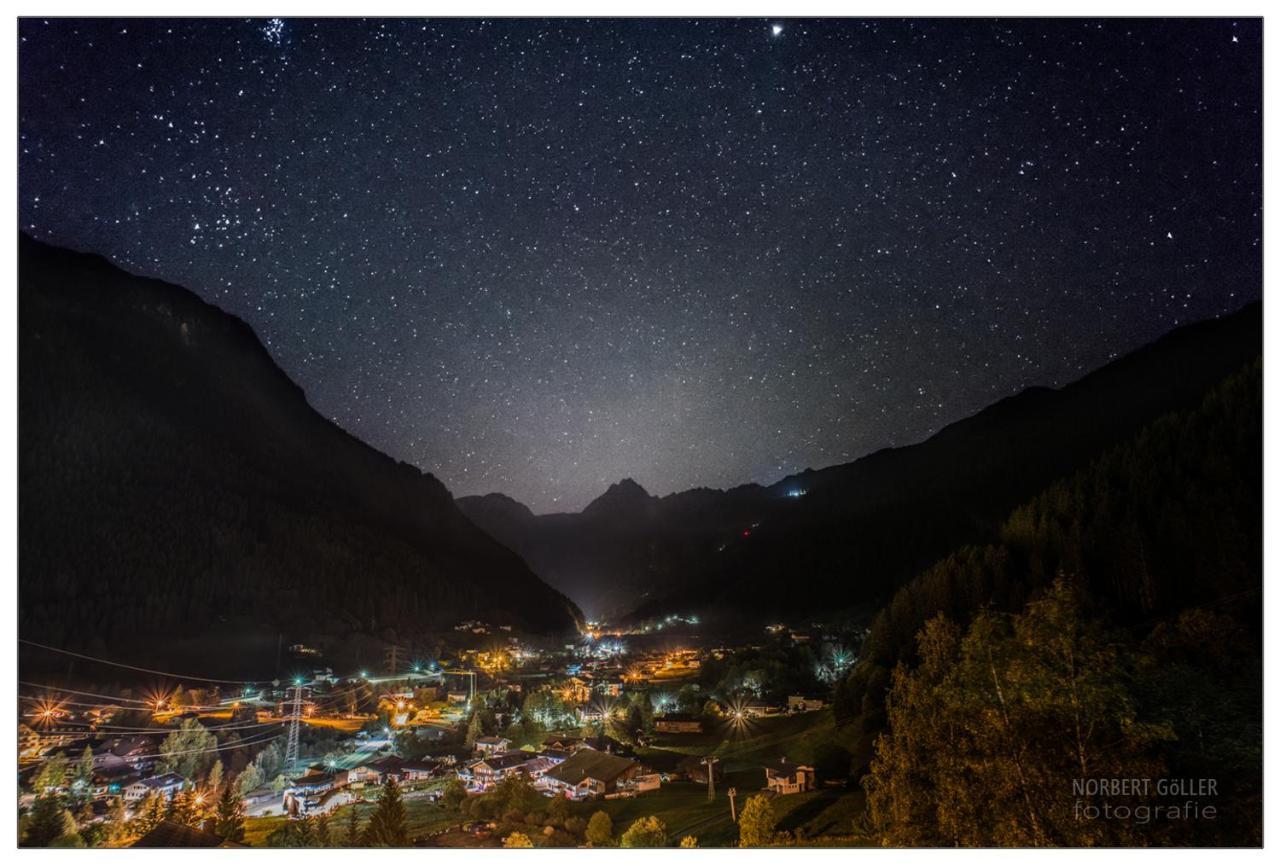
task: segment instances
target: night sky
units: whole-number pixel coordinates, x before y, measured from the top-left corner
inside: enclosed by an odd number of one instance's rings
[[[1261,295],[1261,23],[1254,21],[867,22],[850,20],[618,21],[26,21],[20,22],[20,220],[25,231],[50,242],[102,253],[130,270],[178,282],[248,321],[317,409],[372,445],[436,474],[458,495],[501,490],[540,510],[575,510],[627,475],[654,492],[775,480],[789,472],[847,461],[884,446],[910,443],[1029,385],[1059,385],[1184,323],[1228,312]]]

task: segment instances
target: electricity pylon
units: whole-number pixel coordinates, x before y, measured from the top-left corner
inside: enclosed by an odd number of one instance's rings
[[[298,761],[299,741],[299,726],[301,717],[302,697],[302,684],[295,684],[289,724],[288,737],[285,758],[285,763],[292,773],[294,764]]]

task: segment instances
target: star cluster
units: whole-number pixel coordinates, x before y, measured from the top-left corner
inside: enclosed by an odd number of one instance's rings
[[[248,321],[318,410],[380,449],[439,475],[457,495],[502,490],[539,511],[577,509],[624,475],[657,492],[762,481],[913,441],[1028,385],[1059,385],[1181,324],[1232,310],[1261,295],[1261,22],[1255,21],[461,20],[23,20],[19,23],[21,228],[47,241],[102,253],[129,269],[182,284]]]

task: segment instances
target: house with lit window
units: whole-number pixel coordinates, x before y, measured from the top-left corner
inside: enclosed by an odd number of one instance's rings
[[[477,738],[474,745],[477,752],[487,756],[505,753],[510,750],[511,742],[508,738],[497,736],[485,736]]]
[[[645,771],[639,763],[631,759],[591,749],[580,749],[566,760],[545,772],[537,787],[556,795],[561,795],[577,800],[605,797],[623,790]]]
[[[780,760],[765,765],[766,789],[781,795],[798,793],[814,790],[816,783],[814,767],[790,762],[784,757]]]
[[[701,720],[694,716],[686,714],[669,714],[658,718],[654,722],[654,730],[663,733],[700,733],[703,728]]]
[[[167,799],[171,798],[187,783],[183,777],[175,773],[166,773],[160,775],[142,779],[124,788],[123,795],[126,802],[131,803],[137,802],[145,799],[153,793],[159,793]]]
[[[486,790],[508,776],[525,773],[526,767],[536,756],[520,750],[499,755],[490,756],[473,762],[458,770],[458,775],[471,789]]]

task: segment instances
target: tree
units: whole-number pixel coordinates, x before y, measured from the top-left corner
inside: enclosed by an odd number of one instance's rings
[[[770,800],[761,793],[749,798],[744,805],[739,821],[739,847],[761,847],[771,845],[776,840],[776,818]]]
[[[465,785],[455,777],[446,784],[441,795],[441,802],[444,807],[451,810],[458,810],[467,798],[467,793]]]
[[[533,811],[544,804],[545,800],[533,786],[532,781],[524,774],[515,774],[504,777],[487,796],[493,801],[499,813],[514,811],[525,813]]]
[[[691,835],[687,835],[681,838],[679,845],[680,848],[697,848],[699,847],[697,838]]]
[[[1125,634],[1106,630],[1099,619],[1082,616],[1082,600],[1074,587],[1061,578],[1019,615],[981,611],[964,634],[940,616],[927,624],[919,639],[920,665],[914,673],[899,665],[887,703],[890,729],[878,739],[866,786],[870,819],[884,843],[896,845],[1029,846],[1075,846],[1153,844],[1159,840],[1160,827],[1113,821],[1080,821],[1077,803],[1092,804],[1072,794],[1072,780],[1083,778],[1154,778],[1164,771],[1157,745],[1173,737],[1169,726],[1140,719],[1131,689],[1131,664],[1123,650]]]
[[[621,848],[648,848],[665,847],[668,841],[666,825],[654,815],[634,821],[623,834],[620,840]]]
[[[529,836],[522,832],[516,831],[507,836],[504,840],[503,844],[504,848],[534,848],[533,844]]]
[[[314,820],[313,836],[312,843],[314,847],[328,848],[332,846],[332,837],[330,829],[330,820],[328,814],[319,814]]]
[[[402,801],[398,784],[389,774],[382,787],[377,806],[364,833],[364,844],[370,847],[407,847],[409,842],[406,812]]]
[[[254,764],[250,764],[245,770],[236,777],[235,783],[235,787],[238,793],[243,797],[262,785],[263,778],[260,769]]]
[[[153,791],[147,797],[137,811],[132,828],[135,835],[142,836],[154,829],[165,819],[167,811],[167,801],[163,794]]]
[[[123,798],[117,797],[112,802],[107,814],[105,825],[105,834],[101,841],[104,846],[113,848],[122,846],[125,841],[132,836],[127,817],[127,810]]]
[[[32,847],[47,847],[57,838],[66,832],[64,815],[65,811],[61,797],[55,794],[48,794],[37,797],[32,807],[30,819],[23,841],[25,845]]]
[[[193,791],[185,787],[172,795],[168,802],[167,819],[174,822],[196,827],[198,823],[196,804]]]
[[[58,791],[66,786],[68,774],[68,761],[63,755],[56,755],[44,762],[33,778],[31,784],[32,790],[39,796],[49,792]]]
[[[171,732],[162,743],[160,748],[161,756],[160,766],[163,771],[174,772],[192,781],[199,779],[214,759],[218,743],[216,736],[195,719],[184,719],[179,729]]]
[[[569,802],[564,796],[555,796],[551,800],[547,807],[547,813],[550,821],[563,825],[572,814]]]
[[[210,769],[206,782],[211,797],[218,797],[223,783],[224,772],[222,760],[215,759]]]
[[[612,818],[602,810],[594,813],[588,823],[585,837],[587,842],[593,847],[601,848],[614,846]]]
[[[353,803],[348,810],[348,815],[346,831],[344,842],[345,847],[358,847],[360,843],[360,836],[358,822],[358,810]]]
[[[242,841],[244,834],[244,811],[242,799],[232,789],[232,785],[227,785],[223,789],[216,808],[215,815],[214,832],[225,839],[237,842]]]
[[[71,779],[71,791],[74,798],[79,801],[87,801],[91,795],[94,769],[94,758],[92,748],[86,745],[72,772]]]
[[[474,748],[476,741],[482,734],[482,721],[480,717],[480,713],[477,711],[472,713],[465,736],[464,745],[469,749]]]

